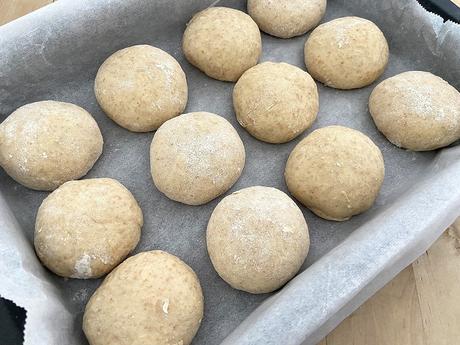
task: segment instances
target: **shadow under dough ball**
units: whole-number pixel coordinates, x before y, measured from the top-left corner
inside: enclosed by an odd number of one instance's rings
[[[305,34],[308,31],[317,26],[325,14],[327,1],[323,0],[248,0],[247,5],[248,13],[258,25],[261,30],[271,35],[282,38],[289,38]]]
[[[90,345],[105,345],[162,344],[189,345],[199,328],[203,315],[203,296],[199,280],[193,270],[180,259],[163,251],[156,250],[141,253],[127,259],[109,274],[92,296],[86,306],[83,318],[83,329]]]
[[[243,74],[236,84],[233,91],[233,103],[238,122],[252,135],[260,140],[271,143],[285,143],[295,138],[312,125],[316,118],[319,108],[319,98],[316,84],[309,74],[295,66],[285,63],[264,62],[253,67]]]
[[[207,75],[212,78],[224,81],[237,81],[244,71],[257,64],[262,50],[261,35],[257,25],[250,16],[241,11],[223,7],[211,7],[196,14],[188,24],[183,36],[182,49],[188,61]]]
[[[118,51],[111,55],[100,67],[96,76],[94,90],[98,103],[107,115],[119,125],[133,132],[147,132],[155,130],[165,121],[182,113],[186,106],[188,97],[188,92],[186,76],[178,62],[170,55],[161,49],[147,45],[136,45]]]
[[[215,114],[204,112],[196,112],[182,115],[168,121],[159,128],[153,138],[150,149],[151,174],[156,187],[170,199],[190,205],[199,205],[204,204],[224,193],[237,181],[241,174],[245,163],[245,151],[243,143],[233,126],[224,118]]]
[[[292,199],[280,190],[269,187],[256,186],[240,190],[222,199],[213,212],[210,218],[207,229],[207,247],[213,266],[221,277],[234,288],[255,294],[271,292],[281,287],[297,273],[306,258],[309,248],[309,236],[307,224],[300,209]]]
[[[118,181],[108,178],[97,178],[67,182],[50,194],[42,203],[38,211],[35,226],[34,244],[38,256],[44,265],[57,274],[64,277],[84,279],[100,277],[109,272],[127,256],[136,246],[139,241],[143,219],[142,211],[131,193]]]
[[[314,131],[301,141],[290,154],[285,168],[285,179],[289,190],[293,196],[317,215],[325,219],[339,221],[344,221],[370,208],[376,199],[384,179],[384,163],[381,151],[367,136],[356,130],[340,126],[329,126]]]
[[[81,178],[89,171],[100,156],[103,148],[103,138],[97,123],[87,111],[73,104],[53,101],[43,101],[25,105],[17,109],[0,124],[0,164],[12,178],[26,187],[37,190],[52,191],[67,181]]]
[[[311,33],[305,44],[305,63],[308,71],[313,78],[321,82],[327,86],[339,89],[352,89],[364,87],[375,81],[383,72],[387,65],[389,57],[389,50],[387,42],[381,30],[371,21],[357,17],[344,17],[330,21],[319,26]]]
[[[460,138],[460,93],[443,79],[428,72],[418,71],[408,71],[387,79],[377,85],[371,94],[369,101],[369,110],[378,129],[396,146],[415,151],[423,151],[432,150],[449,145]]]

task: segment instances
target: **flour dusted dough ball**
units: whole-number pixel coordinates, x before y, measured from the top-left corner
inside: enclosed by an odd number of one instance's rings
[[[300,142],[291,153],[287,162],[285,173],[285,177],[288,188],[294,197],[320,217],[330,220],[343,221],[370,208],[376,199],[384,178],[384,161],[380,150],[367,136],[358,131],[349,128],[338,126],[329,126],[314,131]]]
[[[108,272],[126,257],[136,246],[140,237],[140,232],[143,222],[142,212],[132,194],[121,184],[115,180],[107,178],[98,178],[67,182],[53,192],[44,200],[39,209],[36,220],[34,242],[37,254],[44,265],[60,276],[83,279],[100,277]]]
[[[196,14],[188,24],[183,37],[183,51],[188,61],[209,76],[215,79],[226,81],[236,81],[241,75],[245,71],[256,64],[261,54],[261,38],[259,29],[256,23],[245,13],[234,9],[222,7],[211,7]]]
[[[207,248],[212,262],[219,275],[234,288],[253,293],[265,293],[273,291],[281,287],[298,272],[307,255],[309,247],[309,237],[307,224],[300,209],[286,194],[274,188],[257,186],[240,190],[224,198],[213,211],[207,227]]]
[[[311,34],[305,44],[305,61],[308,71],[312,77],[330,87],[341,89],[352,89],[364,87],[375,81],[383,72],[387,64],[389,56],[389,50],[387,42],[381,30],[371,21],[357,17],[343,17],[328,22],[317,27]]]
[[[378,129],[396,146],[416,151],[423,151],[432,150],[449,145],[460,138],[460,94],[457,90],[442,79],[428,72],[416,71],[412,71],[399,74],[380,83],[373,91],[369,100],[369,106],[370,112]]]
[[[191,205],[200,205],[206,203],[227,191],[238,179],[242,172],[245,162],[245,151],[243,143],[232,125],[222,117],[211,113],[203,112],[184,114],[168,121],[155,133],[151,146],[150,153],[152,178],[156,187],[170,199]]]
[[[133,132],[146,132],[156,130],[165,121],[182,113],[186,106],[188,95],[186,76],[178,62],[170,55],[164,51],[155,47],[147,45],[137,45],[120,50],[109,57],[100,67],[95,80],[95,92],[98,103],[107,115],[119,125]]]
[[[294,66],[284,63],[264,62],[246,71],[236,84],[233,93],[233,102],[238,121],[250,134],[259,139],[271,143],[283,143],[291,140],[310,127],[316,118],[319,108],[319,102],[316,84],[309,74]]]
[[[276,37],[285,38],[289,38],[303,34],[318,25],[325,13],[327,0],[248,0],[247,5],[248,13],[258,25],[261,30]]]
[[[198,329],[203,315],[203,297],[199,280],[191,268],[178,258],[165,252],[157,251],[144,252],[127,259],[109,274],[90,299],[86,307],[83,319],[83,329],[90,345],[186,345],[190,344]]]
[[[102,153],[103,139],[97,123],[87,111],[73,104],[53,101],[42,101],[25,105],[13,112],[0,126],[0,164],[13,179],[31,189],[51,191],[67,181],[77,179],[85,175],[92,167]]]

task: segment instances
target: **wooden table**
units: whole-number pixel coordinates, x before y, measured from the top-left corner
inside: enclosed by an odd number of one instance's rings
[[[460,220],[456,221],[428,251],[408,267],[344,321],[319,344],[321,345],[455,345],[460,344]],[[52,0],[0,0],[0,25],[5,23],[52,2]],[[452,0],[460,4],[460,0]]]

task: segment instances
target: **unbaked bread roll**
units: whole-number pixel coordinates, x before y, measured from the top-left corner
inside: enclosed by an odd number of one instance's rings
[[[233,102],[238,121],[250,134],[259,139],[271,143],[283,143],[291,140],[310,127],[316,118],[319,108],[319,101],[317,87],[310,75],[295,66],[285,63],[264,62],[251,68],[243,74],[236,84],[233,93]]]
[[[193,270],[176,256],[157,250],[156,251],[144,252],[127,259],[108,275],[92,296],[87,304],[83,318],[83,329],[90,345],[189,345],[199,328],[203,315],[203,296],[199,280]]]
[[[37,213],[34,242],[37,255],[45,266],[58,275],[66,277],[85,279],[90,278],[97,278],[107,273],[127,256],[136,246],[139,240],[143,219],[142,211],[131,193],[121,184],[117,181],[109,178],[98,178],[67,182],[50,194],[42,203]]]
[[[238,134],[231,124],[221,116],[205,112],[186,113],[163,124],[155,134],[150,149],[151,171],[155,186],[170,199],[191,205],[200,205],[206,203],[227,191],[238,179],[242,172],[245,162],[245,153],[244,146]]]
[[[388,62],[389,54],[388,44],[381,30],[371,21],[357,17],[343,17],[328,22],[317,27],[310,35],[305,45],[305,61],[308,71],[312,77],[330,87],[341,89],[352,89],[364,87],[375,81],[383,72]]]
[[[292,151],[286,164],[285,177],[288,188],[294,197],[320,217],[330,220],[343,221],[370,208],[375,201],[384,179],[384,161],[380,150],[367,136],[356,130],[340,126],[329,126],[314,131],[301,141]]]
[[[378,129],[396,146],[416,151],[423,151],[432,150],[449,145],[460,138],[460,94],[457,90],[442,79],[428,72],[418,71],[403,72],[382,82],[373,90],[369,100],[369,110]]]
[[[327,1],[323,0],[248,0],[247,5],[248,13],[258,25],[261,30],[276,37],[285,38],[289,38],[303,34],[315,27],[321,20],[325,13]]]
[[[220,276],[232,287],[252,293],[264,293],[271,292],[281,287],[298,272],[307,255],[309,247],[309,237],[307,224],[298,206],[284,193],[274,188],[257,186],[240,190],[226,197],[217,205],[212,214],[207,227],[207,248],[213,265]]]
[[[222,7],[211,7],[196,14],[188,24],[183,37],[183,52],[190,63],[212,78],[225,81],[235,81],[249,68],[256,65],[261,54],[261,38],[258,26],[247,14],[238,10]]]
[[[161,49],[147,45],[137,45],[117,51],[106,60],[100,67],[96,76],[94,89],[98,103],[107,115],[119,125],[133,132],[146,132],[155,130],[165,121],[182,113],[187,104],[188,92],[186,76],[178,62],[170,55]]]
[[[0,164],[13,179],[27,187],[32,189],[50,191],[55,189],[66,181],[77,179],[85,175],[92,167],[102,153],[103,145],[103,139],[97,123],[87,111],[73,104],[53,101],[43,101],[25,105],[13,112],[0,126]]]

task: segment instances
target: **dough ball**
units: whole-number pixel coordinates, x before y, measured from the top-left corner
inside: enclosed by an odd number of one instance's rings
[[[183,37],[183,51],[188,61],[209,76],[215,79],[226,81],[237,81],[244,71],[257,64],[262,51],[260,31],[256,23],[245,13],[234,9],[222,7],[211,7],[196,14],[188,24]]]
[[[369,106],[370,112],[378,129],[396,146],[416,151],[423,151],[432,150],[449,145],[460,138],[460,94],[457,90],[442,79],[428,72],[412,71],[399,74],[380,83],[373,91],[369,100]]]
[[[325,13],[327,0],[248,0],[247,5],[248,13],[258,25],[261,30],[276,37],[285,38],[289,38],[303,34],[318,25]]]
[[[306,258],[309,247],[309,237],[307,224],[300,209],[286,194],[274,188],[257,186],[240,190],[226,197],[217,205],[212,214],[207,227],[207,248],[213,265],[220,276],[234,288],[252,293],[266,293],[271,292],[281,287],[297,273]]]
[[[55,189],[66,181],[77,179],[85,175],[92,167],[102,153],[103,145],[103,138],[98,126],[92,116],[85,110],[73,104],[53,101],[43,101],[25,105],[13,112],[0,126],[0,164],[13,179],[27,187],[32,189],[50,191]]]
[[[338,126],[328,126],[314,131],[300,142],[291,153],[287,162],[285,173],[285,177],[288,188],[292,195],[317,215],[328,220],[343,221],[370,208],[375,201],[384,179],[384,161],[380,150],[367,136],[358,131],[349,128]]]
[[[245,72],[236,84],[233,93],[233,102],[238,121],[249,133],[258,139],[271,143],[283,143],[291,140],[310,127],[316,118],[319,108],[319,101],[317,87],[310,75],[299,68],[285,63],[278,63],[266,62],[253,67]]]
[[[87,304],[83,318],[83,329],[90,345],[186,345],[190,344],[198,329],[203,315],[203,296],[199,280],[193,270],[176,256],[157,250],[141,253],[127,259],[108,275],[92,296]]]
[[[155,134],[150,149],[151,171],[155,186],[170,199],[191,205],[200,205],[208,202],[227,191],[238,179],[242,172],[245,162],[245,150],[242,142],[236,131],[229,122],[222,117],[211,113],[203,112],[196,112],[182,115],[166,122]]]
[[[311,34],[305,44],[305,61],[308,71],[312,77],[330,87],[341,89],[352,89],[364,87],[375,81],[385,70],[389,56],[389,50],[387,42],[381,30],[371,21],[357,17],[343,17],[328,22],[317,27]]]
[[[119,125],[133,132],[146,132],[156,130],[165,121],[182,113],[186,106],[188,95],[187,83],[185,74],[178,62],[170,55],[163,50],[147,45],[137,45],[120,50],[109,57],[100,67],[95,80],[95,92],[98,103],[107,115]]]
[[[64,184],[48,196],[41,205],[36,218],[34,242],[37,254],[44,265],[60,276],[83,279],[92,278],[97,278],[107,273],[127,256],[134,249],[138,242],[143,221],[142,212],[132,194],[121,184],[115,180],[107,178],[98,178],[75,181],[71,181]]]

